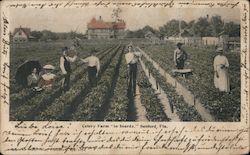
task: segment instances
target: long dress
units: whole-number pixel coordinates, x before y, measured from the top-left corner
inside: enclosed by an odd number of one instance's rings
[[[215,70],[214,78],[214,83],[215,87],[219,89],[220,91],[229,92],[230,90],[230,83],[229,79],[228,70],[229,65],[228,60],[226,57],[226,56],[221,55],[217,55],[214,59],[214,72]],[[224,66],[226,67],[223,67]]]

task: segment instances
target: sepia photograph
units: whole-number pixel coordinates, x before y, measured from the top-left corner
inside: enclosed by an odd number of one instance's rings
[[[82,9],[44,9],[40,10],[34,9],[10,9],[10,116],[10,121],[129,121],[143,121],[166,122],[170,121],[215,122],[240,122],[241,105],[240,90],[241,86],[240,73],[240,9],[217,8],[207,9],[202,8],[186,9],[170,8],[170,9],[102,8],[96,10],[90,8]]]
[[[0,4],[1,31],[0,36],[0,80],[1,84],[0,91],[0,127],[0,154],[82,154],[218,154],[249,154],[249,102],[250,98],[249,81],[250,71],[249,58],[249,2],[245,0],[144,0],[54,0],[50,1],[38,0],[2,0]]]

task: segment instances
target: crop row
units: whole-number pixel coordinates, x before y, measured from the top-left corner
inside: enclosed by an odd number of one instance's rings
[[[126,64],[125,59],[121,59],[121,63],[119,71],[119,76],[117,80],[116,85],[112,99],[110,101],[110,105],[109,110],[106,116],[105,115],[105,120],[110,121],[126,121],[127,119],[128,111],[128,107],[129,101],[127,95],[127,68]]]
[[[231,84],[231,92],[229,93],[220,92],[214,87],[213,80],[214,76],[213,69],[213,59],[216,54],[213,49],[208,48],[206,49],[202,49],[183,46],[188,54],[188,60],[189,64],[185,67],[193,69],[193,75],[187,78],[179,77],[174,77],[181,83],[197,97],[200,98],[201,103],[212,113],[217,121],[239,121],[240,117],[240,57],[239,53],[225,53],[228,59],[230,64],[229,73]],[[154,60],[165,70],[171,74],[171,70],[175,68],[173,61],[173,52],[176,47],[172,43],[168,43],[160,46],[156,45],[146,47],[145,51]]]
[[[56,84],[52,90],[42,92],[35,94],[31,92],[31,98],[27,100],[27,96],[21,99],[16,103],[15,102],[11,104],[11,113],[13,113],[15,118],[16,115],[22,115],[22,113],[24,113],[26,118],[29,118],[30,116],[31,115],[36,112],[37,111],[31,110],[26,110],[28,109],[32,109],[36,108],[37,110],[41,110],[43,109],[38,109],[41,106],[39,105],[43,105],[43,107],[45,107],[52,102],[56,97],[60,96],[62,92],[61,88],[61,84],[60,82],[56,82]],[[72,73],[76,76],[71,76],[71,82],[73,83],[84,75],[83,73],[85,72],[86,68],[87,67],[81,68],[80,67]],[[105,56],[106,52],[105,51],[102,55],[102,57]],[[17,105],[16,107],[13,105]],[[17,108],[20,107],[21,105],[21,108]],[[29,113],[30,115],[28,115]],[[22,117],[24,117],[23,115]],[[25,103],[22,103],[23,102]],[[21,104],[18,104],[19,103]]]
[[[162,87],[163,91],[166,93],[170,103],[172,110],[175,109],[177,110],[177,113],[181,120],[184,121],[200,121],[202,120],[201,117],[197,111],[194,106],[190,106],[186,103],[185,102],[182,96],[179,96],[175,90],[176,89],[166,82],[165,78],[160,75],[159,73],[154,67],[151,62],[147,61],[143,56],[142,59],[145,63],[146,66],[149,70],[152,75],[156,80],[158,84]]]
[[[58,97],[63,94],[62,93],[60,83],[57,83],[56,87],[55,85],[55,89],[42,92],[37,96],[32,98],[23,104],[17,109],[11,109],[11,111],[14,111],[12,116],[16,119],[30,119],[36,115],[37,115],[37,111],[41,111],[52,103]],[[75,87],[76,85],[76,84],[80,82],[77,81],[85,81],[86,83],[86,67],[82,68],[79,68],[72,74],[76,76],[71,76],[71,82]],[[107,52],[109,53],[104,52],[102,55],[101,59],[103,59],[103,57],[111,56],[113,52]],[[65,94],[69,94],[68,92]],[[62,98],[61,96],[59,99]],[[65,95],[64,93],[63,97]],[[75,84],[76,81],[77,83]]]
[[[91,89],[89,84],[87,80],[87,74],[84,74],[82,78],[75,83],[74,84],[70,89],[69,91],[68,91],[63,95],[56,99],[55,100],[45,111],[43,111],[36,116],[38,117],[35,117],[35,120],[58,120],[63,119],[63,117],[67,111],[71,108],[73,104],[78,102],[80,100],[78,99],[84,98],[84,96],[92,90],[89,89]],[[101,67],[99,77],[102,77],[103,72],[104,72],[109,65],[112,58],[116,55],[116,51],[120,49],[118,48],[117,47],[114,51],[106,55],[102,61],[99,63],[101,63]]]
[[[17,108],[18,106],[22,104],[22,105],[26,103],[23,102],[29,102],[30,99],[31,101],[34,97],[38,98],[45,95],[42,94],[44,93],[37,93],[33,91],[30,89],[25,89],[16,94],[12,94],[10,98],[11,100],[11,107],[13,107],[13,109]],[[82,76],[82,74],[81,72],[83,68],[81,67],[83,66],[78,64],[77,66],[73,68],[73,73],[71,77],[71,81],[73,81],[73,82]],[[62,76],[61,76],[55,81],[55,85],[54,88],[55,88],[53,92],[58,92],[61,84],[60,81],[62,78]],[[107,49],[98,53],[98,55],[102,57],[104,56],[114,48],[114,47]],[[55,93],[50,93],[53,94],[57,94]],[[53,96],[52,94],[51,96]],[[45,93],[46,95],[46,92]]]
[[[147,78],[147,77],[143,70],[142,69],[142,68],[139,64],[138,68],[139,66],[138,70],[140,71],[138,76],[139,82],[138,84],[140,88],[141,102],[144,107],[145,107],[146,111],[146,116],[149,121],[168,121],[170,120],[164,112],[163,108],[164,108],[160,100],[157,96],[155,91]]]
[[[45,46],[45,48],[34,47],[32,46],[34,48],[16,49],[11,49],[11,58],[10,56],[11,62],[10,87],[11,92],[10,92],[12,96],[17,93],[18,95],[22,90],[22,94],[25,94],[25,92],[30,89],[24,88],[16,83],[15,84],[14,75],[18,66],[26,60],[39,60],[40,64],[45,64],[49,63],[55,66],[59,66],[59,59],[61,55],[61,47],[56,47],[59,45],[55,45],[53,46],[48,46],[50,47]],[[79,56],[84,57],[87,55],[93,46],[87,45],[86,45],[79,49],[78,50]],[[58,70],[55,70],[55,74],[59,73],[60,69],[56,69]],[[107,48],[106,45],[101,48]],[[72,65],[73,69],[75,65]]]
[[[85,120],[96,120],[98,116],[99,112],[103,112],[102,110],[105,104],[109,104],[107,102],[109,101],[110,93],[112,93],[112,86],[114,83],[114,77],[118,75],[116,75],[117,68],[120,68],[119,63],[121,60],[122,50],[120,50],[116,56],[115,56],[107,69],[104,73],[100,81],[98,81],[98,85],[94,88],[92,90],[81,102],[76,111],[72,116],[73,120],[81,121]]]

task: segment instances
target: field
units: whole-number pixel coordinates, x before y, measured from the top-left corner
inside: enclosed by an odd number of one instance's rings
[[[226,53],[230,66],[229,73],[230,77],[231,93],[226,93],[220,92],[214,87],[213,80],[214,75],[213,70],[213,58],[216,56],[215,49],[211,47],[196,48],[187,46],[183,46],[188,55],[188,65],[185,67],[193,69],[193,75],[188,78],[184,78],[179,76],[174,77],[196,96],[200,98],[201,102],[204,104],[205,108],[209,110],[216,119],[218,121],[239,121],[240,117],[240,53]],[[158,62],[161,67],[168,72],[171,73],[171,71],[174,67],[173,58],[173,52],[176,47],[173,43],[168,43],[164,45],[145,45],[142,47],[146,53],[148,53],[151,58],[157,62]]]
[[[170,116],[166,111],[165,105],[155,90],[147,77],[145,72],[139,64],[137,82],[140,94],[140,101],[136,100],[133,96],[127,95],[127,66],[124,58],[127,42],[117,41],[111,41],[107,42],[103,41],[85,41],[81,42],[81,48],[78,52],[80,57],[85,58],[94,46],[97,50],[97,55],[100,59],[101,67],[96,87],[91,87],[88,82],[87,77],[87,67],[79,62],[72,63],[73,72],[70,81],[71,85],[69,91],[65,92],[61,91],[60,82],[62,76],[59,67],[59,60],[61,53],[61,48],[66,45],[70,45],[70,41],[60,41],[44,43],[34,42],[16,47],[12,47],[10,60],[11,64],[11,69],[10,116],[10,120],[62,120],[87,121],[140,121],[137,115],[139,109],[136,105],[141,104],[145,111],[145,116],[148,121],[172,121]],[[215,121],[240,121],[240,57],[239,53],[227,53],[230,65],[231,93],[219,93],[213,86],[213,74],[212,61],[215,54],[211,48],[207,48],[201,49],[189,47],[184,47],[188,53],[189,57],[189,63],[188,67],[193,69],[193,74],[188,78],[174,77],[184,85],[199,98],[206,109],[215,117]],[[52,90],[48,90],[37,93],[27,88],[23,88],[17,85],[14,78],[17,67],[26,60],[38,60],[42,65],[49,64],[56,66],[56,70],[54,72],[57,76],[55,86]],[[154,66],[142,56],[141,61],[143,61],[159,85],[166,94],[172,110],[174,109],[181,121],[205,121],[193,106],[188,105],[183,99],[183,97],[176,92],[175,88],[168,84],[158,72]],[[134,43],[142,49],[166,71],[170,73],[173,68],[173,51],[175,48],[172,43],[165,43],[162,45],[151,45],[146,42],[138,44]]]

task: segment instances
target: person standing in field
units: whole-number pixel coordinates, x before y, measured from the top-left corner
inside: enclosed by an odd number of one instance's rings
[[[219,91],[226,92],[230,92],[230,84],[228,72],[229,64],[227,57],[223,55],[223,48],[217,48],[216,52],[218,52],[218,54],[214,59],[214,83],[215,87],[219,89]]]
[[[133,47],[131,43],[129,46],[128,44],[128,51],[125,55],[126,62],[128,67],[128,95],[132,94],[135,95],[136,95],[136,87],[137,71],[137,63],[140,56],[140,53],[135,51],[133,53],[132,47]]]
[[[62,85],[63,91],[65,91],[69,90],[70,80],[70,76],[72,71],[70,62],[74,62],[76,60],[77,56],[78,55],[75,55],[72,57],[69,56],[69,51],[68,47],[64,47],[62,50],[62,56],[60,58],[60,68],[64,77],[63,76]]]
[[[182,45],[184,44],[180,43],[177,43],[177,48],[174,52],[174,62],[177,69],[183,69],[185,64],[185,62],[187,59],[187,53],[186,53],[184,49],[183,51]]]
[[[81,59],[82,62],[87,64],[88,68],[88,79],[91,86],[92,87],[97,86],[97,79],[100,68],[100,62],[98,57],[96,57],[96,51],[94,48],[91,52],[91,55],[88,57],[84,59]]]

